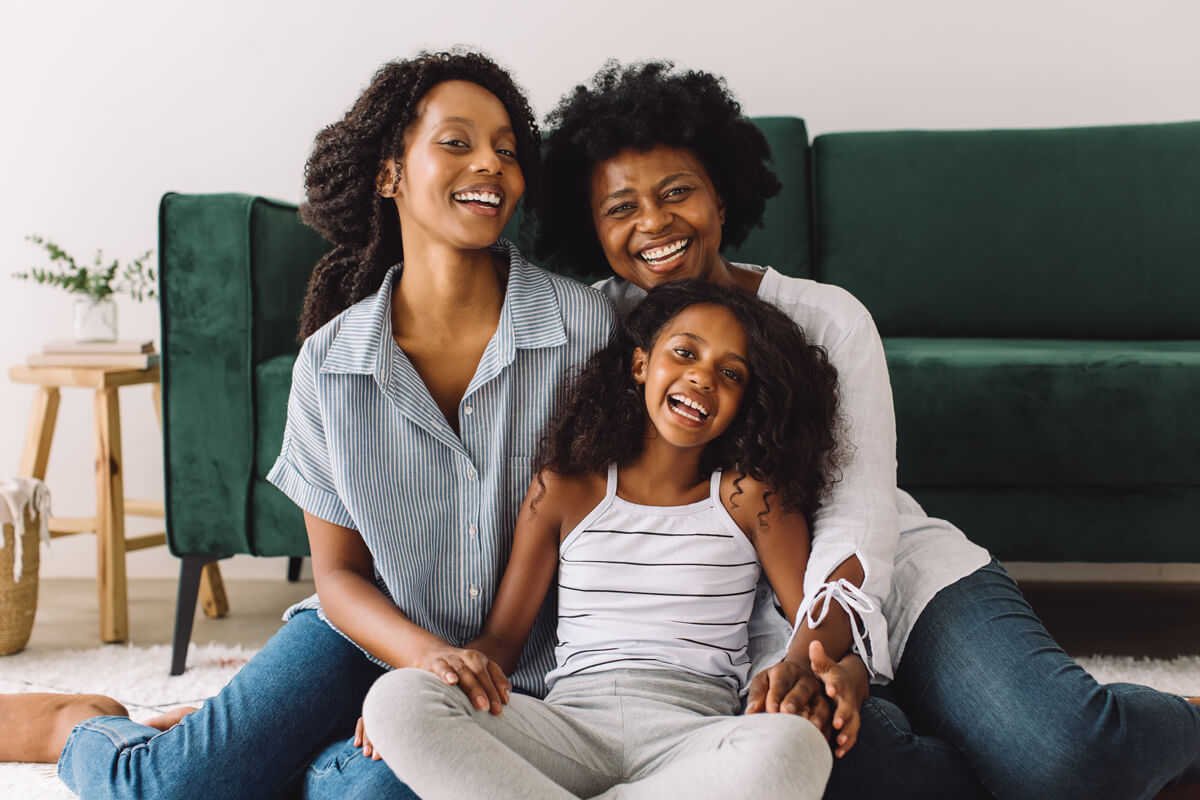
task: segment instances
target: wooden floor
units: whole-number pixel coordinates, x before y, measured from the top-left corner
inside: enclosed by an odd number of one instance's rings
[[[1070,654],[1080,656],[1099,654],[1163,657],[1200,653],[1200,584],[1141,584],[1024,582],[1022,589],[1050,631]],[[282,612],[291,604],[313,593],[312,580],[291,584],[281,580],[226,580],[231,610],[227,618],[211,620],[197,612],[192,641],[261,646],[278,629]],[[30,647],[42,649],[83,649],[99,646],[95,583],[81,579],[45,579],[40,582],[39,601]],[[172,642],[177,582],[167,579],[137,579],[129,582],[131,643],[142,645]]]
[[[260,648],[281,625],[281,616],[289,605],[312,594],[314,587],[311,579],[293,584],[280,580],[225,580],[225,586],[231,608],[227,617],[209,620],[197,609],[191,641],[198,643],[214,642]],[[40,580],[38,606],[29,647],[44,649],[85,649],[100,646],[95,582],[90,580],[58,578]],[[143,646],[172,643],[177,589],[177,582],[172,579],[132,579],[128,582],[130,643]]]

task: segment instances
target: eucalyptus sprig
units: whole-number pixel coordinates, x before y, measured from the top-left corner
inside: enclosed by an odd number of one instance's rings
[[[52,268],[32,267],[28,272],[14,272],[13,277],[42,284],[61,287],[72,293],[85,294],[94,301],[102,300],[116,293],[126,293],[135,300],[154,299],[156,278],[154,267],[147,264],[153,251],[149,250],[122,265],[117,259],[106,265],[101,250],[97,250],[93,266],[80,266],[73,257],[55,243],[37,235],[28,235],[26,239],[45,250],[52,264]]]

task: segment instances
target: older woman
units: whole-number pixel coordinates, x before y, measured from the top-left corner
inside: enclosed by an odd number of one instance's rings
[[[837,369],[854,459],[813,519],[813,545],[802,612],[815,611],[797,635],[820,640],[834,658],[852,649],[863,657],[881,685],[864,706],[859,744],[834,767],[827,797],[1151,797],[1164,786],[1200,778],[1200,708],[1180,698],[1132,685],[1100,685],[1055,644],[1002,566],[948,522],[929,518],[911,497],[896,487],[894,415],[883,347],[868,310],[839,287],[784,276],[769,267],[731,263],[720,254],[724,246],[740,244],[761,221],[766,199],[779,191],[766,142],[717,77],[701,72],[677,72],[663,62],[624,67],[609,63],[588,87],[579,86],[552,112],[541,254],[586,270],[607,264],[616,275],[598,285],[624,314],[648,289],[665,281],[694,277],[746,288],[784,309],[826,350]],[[776,657],[789,632],[766,590],[755,613],[761,663]]]

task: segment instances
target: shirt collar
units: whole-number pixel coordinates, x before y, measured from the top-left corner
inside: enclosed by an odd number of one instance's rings
[[[506,254],[509,260],[509,272],[504,301],[497,331],[497,352],[503,364],[512,363],[516,349],[533,349],[563,345],[567,340],[561,308],[550,276],[544,271],[529,264],[517,248],[506,240],[500,239],[491,247],[494,252]],[[381,385],[386,385],[391,372],[392,340],[390,306],[392,289],[402,270],[402,264],[390,268],[378,291],[348,308],[319,371],[324,373],[375,374]]]

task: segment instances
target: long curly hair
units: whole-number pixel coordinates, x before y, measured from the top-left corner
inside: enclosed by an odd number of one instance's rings
[[[754,227],[761,225],[767,199],[779,193],[781,185],[770,166],[771,151],[763,133],[742,114],[741,108],[722,78],[700,71],[676,71],[670,61],[650,61],[623,66],[612,59],[592,79],[590,86],[579,85],[564,97],[546,119],[550,132],[546,152],[546,199],[535,249],[539,257],[563,271],[593,275],[610,272],[594,231],[590,203],[590,182],[594,166],[629,148],[644,152],[660,145],[689,149],[700,159],[725,205],[726,218],[721,246],[739,246]]]
[[[784,312],[743,290],[698,280],[669,282],[655,287],[632,312],[603,349],[594,354],[573,382],[549,423],[534,460],[535,475],[547,470],[563,475],[603,474],[609,463],[626,464],[643,449],[648,416],[644,396],[632,375],[634,349],[651,352],[663,328],[683,310],[698,303],[727,307],[745,331],[750,375],[737,415],[728,429],[705,447],[700,463],[699,478],[717,469],[733,470],[766,484],[769,497],[778,497],[785,509],[801,512],[810,518],[837,478],[842,455],[843,424],[839,416],[837,373],[823,347],[809,343],[804,333]]]
[[[506,71],[480,52],[422,52],[414,58],[390,62],[381,67],[343,119],[324,128],[317,136],[305,169],[306,202],[300,207],[300,218],[334,246],[317,264],[309,281],[298,335],[301,341],[346,308],[377,290],[390,267],[403,259],[399,217],[393,201],[376,194],[376,179],[384,165],[403,156],[406,130],[415,119],[420,101],[434,86],[453,79],[475,83],[497,96],[509,115],[516,139],[517,160],[525,179],[524,206],[535,213],[541,202],[541,155],[539,126],[523,92]]]

